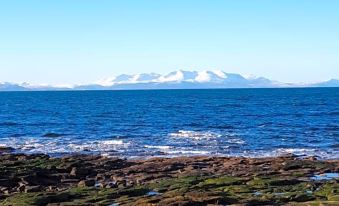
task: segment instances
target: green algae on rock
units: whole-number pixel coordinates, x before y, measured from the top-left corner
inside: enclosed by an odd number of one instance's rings
[[[57,158],[42,155],[2,154],[0,158],[0,205],[27,206],[93,205],[106,206],[115,204],[121,206],[148,205],[259,205],[339,205],[338,190],[338,178],[317,180],[312,178],[315,174],[338,173],[339,160],[324,161],[301,159],[291,156],[255,159],[256,158],[196,157],[158,158],[142,160],[128,160],[86,155]]]

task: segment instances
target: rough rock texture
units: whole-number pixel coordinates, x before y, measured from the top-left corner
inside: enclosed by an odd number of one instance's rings
[[[339,192],[338,179],[317,180],[311,177],[315,175],[339,172],[339,160],[319,161],[314,158],[301,159],[293,156],[287,156],[275,158],[261,158],[256,159],[233,157],[196,157],[156,158],[144,160],[127,160],[116,158],[108,158],[97,156],[74,156],[58,158],[52,158],[46,155],[0,154],[0,205],[46,205],[50,206],[65,205],[115,205],[161,205],[183,206],[188,205],[261,205],[339,205]]]

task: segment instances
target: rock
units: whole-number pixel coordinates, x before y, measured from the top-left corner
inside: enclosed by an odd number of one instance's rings
[[[283,166],[283,170],[287,171],[290,170],[300,169],[303,168],[303,163],[300,161],[286,161],[288,162],[284,162]]]
[[[20,186],[24,186],[28,185],[27,182],[19,182],[18,185]]]
[[[159,202],[159,205],[176,206],[184,206],[195,205],[193,204],[182,196],[177,196],[175,197],[174,197],[163,199]]]
[[[91,179],[87,180],[83,180],[78,183],[78,187],[91,187],[95,185],[95,180]]]
[[[297,179],[277,179],[269,181],[268,185],[269,184],[271,186],[279,186],[294,185],[299,183],[302,182]]]
[[[57,189],[57,187],[55,186],[49,186],[47,189],[47,191],[56,191]]]
[[[25,191],[26,186],[24,185],[20,185],[17,189],[18,192],[22,192]]]
[[[80,177],[78,178],[84,177],[89,174],[89,170],[85,168],[73,167],[70,173],[71,176]]]
[[[24,192],[25,190],[25,193],[37,192],[41,191],[41,186],[26,186]]]
[[[308,160],[315,161],[319,159],[315,156],[312,156],[304,158],[306,160]]]
[[[36,175],[32,174],[31,175],[27,175],[21,178],[21,184],[28,185],[39,185],[39,179]]]
[[[12,179],[0,179],[0,186],[5,187],[9,187],[9,188],[13,187],[17,185],[16,181],[15,181]]]
[[[136,184],[138,185],[142,185],[143,184],[145,179],[143,178],[136,178]]]
[[[15,151],[15,149],[11,147],[4,146],[0,146],[0,153],[9,153]]]
[[[57,170],[57,167],[54,165],[50,165],[52,166],[47,166],[47,168],[45,169],[52,170]]]
[[[339,170],[339,160],[314,160],[296,159],[292,157],[264,158],[256,158],[216,157],[212,158],[208,157],[155,158],[143,160],[107,158],[103,158],[91,155],[81,155],[58,158],[53,158],[43,155],[0,154],[0,202],[6,198],[6,205],[26,205],[18,203],[23,197],[33,201],[38,200],[40,205],[67,205],[70,201],[80,205],[109,204],[113,203],[131,205],[212,205],[276,205],[307,201],[320,198],[335,201],[339,198],[337,194],[337,180],[323,181],[310,181],[310,177],[316,174],[321,174],[325,172],[335,172]],[[21,192],[29,192],[30,194],[21,194]]]
[[[110,182],[104,187],[108,189],[111,188],[117,188],[118,187],[116,183],[114,182]]]
[[[98,181],[102,181],[106,179],[105,175],[103,174],[96,174],[98,175],[94,178]]]
[[[309,195],[305,194],[299,194],[293,197],[291,197],[292,202],[293,201],[300,202],[304,202],[314,200],[315,198]]]
[[[97,188],[105,188],[106,185],[103,183],[96,183],[94,186]]]
[[[6,187],[1,187],[0,185],[0,193],[5,191],[9,189]]]
[[[70,185],[75,184],[79,182],[79,179],[63,179],[62,178],[61,183],[66,184],[72,184]]]
[[[222,197],[218,196],[214,194],[210,194],[207,192],[190,192],[186,193],[185,197],[194,202],[208,203],[215,202],[219,202],[217,201],[222,200]]]
[[[331,196],[331,195],[327,197],[329,201],[334,201],[339,202],[339,194],[335,195]]]

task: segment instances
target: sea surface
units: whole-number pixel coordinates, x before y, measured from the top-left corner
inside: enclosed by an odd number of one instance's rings
[[[274,156],[290,153],[303,156],[315,155],[327,159],[339,159],[339,88],[299,88],[297,89],[231,89],[209,90],[159,90],[137,91],[116,91],[18,92],[0,92],[0,146],[7,146],[15,148],[15,152],[34,153],[44,153],[57,156],[78,153],[93,153],[108,156],[119,156],[131,158],[139,157],[195,155],[238,156],[259,157]]]

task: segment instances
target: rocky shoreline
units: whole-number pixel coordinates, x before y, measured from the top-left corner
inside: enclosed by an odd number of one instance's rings
[[[339,160],[330,160],[322,161],[312,157],[302,159],[291,155],[273,158],[210,157],[195,157],[155,158],[144,160],[130,160],[97,156],[83,155],[55,158],[40,154],[34,155],[3,153],[0,157],[0,205],[26,205],[46,205],[50,206],[65,205],[97,205],[101,206],[126,205],[169,205],[173,206],[202,205],[339,205],[339,188],[338,184]]]

